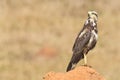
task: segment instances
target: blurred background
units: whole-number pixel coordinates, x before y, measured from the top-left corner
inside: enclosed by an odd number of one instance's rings
[[[87,55],[88,59],[88,64],[90,65],[97,71],[107,79],[105,80],[119,80],[120,78],[120,48],[120,42],[119,44],[120,38],[120,1],[118,0],[0,0],[0,80],[42,80],[42,78],[47,72],[52,71],[61,72],[65,72],[69,61],[72,55],[72,47],[74,43],[76,37],[83,25],[85,20],[87,19],[87,12],[90,10],[94,10],[98,12],[99,19],[98,20],[99,39],[98,40],[97,46]],[[83,60],[82,59],[77,66],[79,66],[83,64]]]

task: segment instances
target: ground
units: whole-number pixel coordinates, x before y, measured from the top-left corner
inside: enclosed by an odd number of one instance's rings
[[[59,73],[61,72],[58,73],[54,72],[50,72],[45,75],[46,76],[42,78],[45,80],[105,80],[104,77],[103,77],[97,72],[93,69],[89,67],[83,66],[81,66],[77,68],[68,72],[64,73]]]

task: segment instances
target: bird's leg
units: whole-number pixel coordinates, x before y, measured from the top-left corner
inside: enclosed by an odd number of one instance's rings
[[[84,65],[87,66],[87,57],[85,52],[84,55]]]
[[[89,50],[87,47],[84,51],[83,56],[84,54],[84,65],[87,66],[87,56],[86,56]]]

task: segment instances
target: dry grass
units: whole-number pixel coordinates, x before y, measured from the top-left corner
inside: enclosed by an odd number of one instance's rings
[[[99,34],[99,40],[97,45],[95,49],[89,53],[88,57],[89,61],[90,66],[91,65],[102,74],[106,79],[111,80],[119,80],[120,68],[119,70],[120,64],[119,65],[120,57],[119,59],[120,53],[120,48],[119,50],[120,44],[119,45],[120,37],[120,14],[119,10],[120,8],[119,1],[117,0],[116,1],[112,0],[98,0],[100,1],[94,0],[59,0],[1,0],[0,3],[0,58],[0,79],[3,80],[41,80],[43,75],[47,72],[51,71],[60,71],[64,72],[68,63],[72,53],[71,49],[74,42],[74,40],[80,29],[81,29],[84,22],[87,17],[87,11],[92,10],[96,10],[99,14],[99,20],[98,24]],[[44,45],[51,45],[57,50],[58,50],[59,55],[55,58],[51,59],[43,59],[39,56],[35,56],[43,46]],[[82,60],[81,63],[79,64],[82,64]]]

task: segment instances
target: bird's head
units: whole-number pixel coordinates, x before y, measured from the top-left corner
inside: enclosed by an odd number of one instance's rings
[[[93,21],[97,22],[98,16],[97,12],[93,11],[88,11],[88,17],[90,20],[90,22],[94,22]]]

